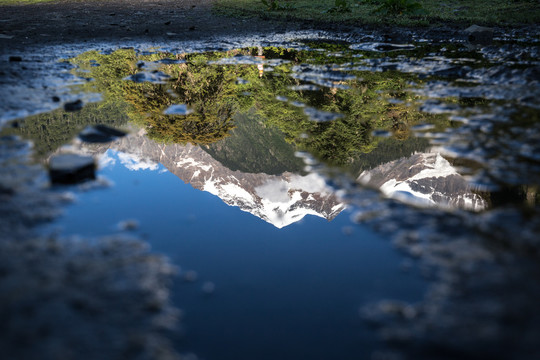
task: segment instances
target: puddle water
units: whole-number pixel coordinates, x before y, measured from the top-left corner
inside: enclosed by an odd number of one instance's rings
[[[98,163],[97,179],[77,185],[51,187],[55,194],[69,193],[75,199],[58,218],[39,229],[56,237],[88,239],[114,234],[139,237],[181,269],[171,288],[173,304],[184,311],[180,326],[173,334],[175,349],[204,359],[389,358],[458,358],[540,354],[534,340],[540,335],[540,318],[535,301],[540,294],[538,256],[540,227],[537,189],[540,182],[540,99],[538,47],[506,43],[474,50],[459,42],[445,44],[329,43],[304,41],[287,47],[257,46],[225,51],[141,51],[129,48],[105,52],[87,51],[66,61],[74,86],[55,101],[68,105],[82,98],[81,110],[70,107],[8,122],[1,135],[17,135],[32,142],[34,162],[45,164],[60,153],[90,156]]]

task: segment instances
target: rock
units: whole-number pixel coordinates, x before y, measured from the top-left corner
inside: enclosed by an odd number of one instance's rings
[[[85,156],[74,154],[60,154],[62,155],[57,155],[51,158],[49,162],[49,176],[52,184],[75,184],[87,180],[95,179],[95,174],[96,166],[93,158],[89,156]]]
[[[20,56],[10,56],[9,58],[9,62],[20,62],[22,61],[22,57]]]
[[[71,102],[65,103],[64,106],[64,110],[68,112],[72,112],[81,110],[83,106],[83,104],[82,100],[78,99],[78,100]]]
[[[488,45],[492,43],[494,30],[492,28],[477,26],[479,25],[473,25],[464,30],[464,32],[467,36],[467,40],[472,44],[477,45]]]
[[[122,131],[103,125],[98,125],[94,126],[89,126],[84,129],[78,136],[81,140],[86,142],[93,143],[104,143],[113,141],[117,139],[126,135],[126,133]]]

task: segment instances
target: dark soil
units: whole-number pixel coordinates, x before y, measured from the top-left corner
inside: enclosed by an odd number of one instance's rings
[[[42,45],[81,43],[88,42],[92,43],[131,40],[149,42],[204,40],[218,36],[222,38],[246,36],[253,34],[263,35],[298,30],[320,30],[354,34],[377,33],[387,41],[404,42],[417,38],[436,40],[445,40],[463,37],[463,24],[448,24],[420,28],[404,29],[393,26],[382,26],[358,28],[353,26],[330,23],[266,20],[257,17],[240,19],[218,15],[212,10],[215,0],[58,0],[53,2],[14,6],[0,6],[0,54],[6,54],[15,50],[19,51]],[[538,26],[529,25],[513,29],[495,29],[495,35],[514,33],[511,38],[525,32],[529,33],[533,28],[538,30]]]
[[[60,0],[55,2],[18,6],[0,6],[0,50],[4,50],[43,44],[59,44],[118,40],[139,39],[146,41],[179,40],[198,40],[218,35],[222,36],[285,31],[298,29],[301,25],[263,21],[259,19],[237,19],[216,15],[212,10],[214,0],[93,0],[86,1],[67,0]]]

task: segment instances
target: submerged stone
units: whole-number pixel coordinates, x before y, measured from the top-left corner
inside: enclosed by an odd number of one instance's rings
[[[118,138],[126,135],[126,133],[122,131],[109,127],[105,125],[95,125],[97,126],[87,127],[79,134],[79,138],[83,141],[91,143],[104,143],[113,141]]]
[[[493,28],[484,27],[476,25],[473,25],[464,30],[465,35],[467,36],[467,40],[472,44],[477,45],[488,45],[492,43],[493,39]]]
[[[83,104],[82,100],[78,99],[78,100],[72,102],[68,102],[64,104],[64,110],[68,112],[73,112],[81,110],[83,106]]]
[[[60,154],[62,155],[57,155],[51,158],[49,162],[49,176],[52,184],[75,184],[87,180],[92,180],[96,178],[95,174],[96,166],[93,158],[89,156],[85,156],[74,154]]]

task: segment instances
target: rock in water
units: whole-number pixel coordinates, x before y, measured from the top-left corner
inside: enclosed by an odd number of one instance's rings
[[[83,104],[82,100],[78,99],[78,100],[72,102],[68,102],[64,104],[64,110],[68,112],[73,112],[81,110],[83,106]]]
[[[493,30],[492,28],[477,26],[479,25],[473,25],[464,30],[464,32],[467,36],[467,40],[472,44],[477,45],[488,45],[492,43],[493,39]]]
[[[50,179],[53,184],[75,184],[87,180],[95,179],[95,174],[96,166],[93,158],[89,156],[85,156],[74,154],[61,154],[50,159],[49,164],[49,173]]]
[[[126,133],[122,131],[104,125],[88,126],[79,134],[79,138],[83,141],[91,143],[104,143],[108,142],[113,141],[118,138],[126,135]]]

